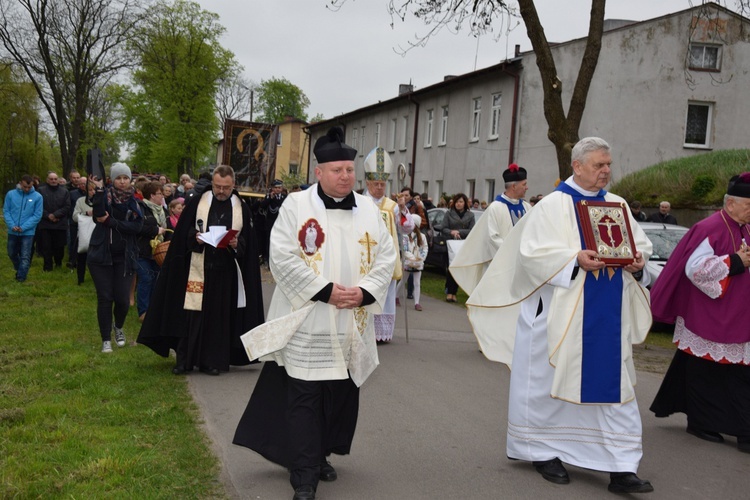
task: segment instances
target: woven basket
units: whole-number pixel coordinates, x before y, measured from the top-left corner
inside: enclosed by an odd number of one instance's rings
[[[152,252],[152,256],[157,265],[162,266],[163,263],[170,245],[171,241],[167,241],[159,242],[157,238],[155,238],[151,240]],[[170,228],[165,231],[173,232]]]

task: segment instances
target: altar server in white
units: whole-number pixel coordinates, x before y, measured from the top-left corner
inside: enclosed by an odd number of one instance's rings
[[[621,212],[630,220],[631,236],[637,251],[634,262],[622,268],[606,267],[594,251],[583,248],[575,204],[580,200],[626,202],[603,189],[610,181],[610,146],[600,138],[584,138],[572,150],[573,175],[542,200],[509,233],[490,266],[467,302],[469,317],[485,356],[512,366],[507,431],[507,457],[529,461],[546,480],[563,485],[571,480],[562,462],[610,473],[610,492],[633,493],[654,491],[652,485],[636,475],[642,453],[642,426],[634,392],[635,374],[632,358],[632,344],[643,342],[651,324],[648,294],[642,270],[653,246],[625,207]]]
[[[487,208],[479,219],[450,265],[449,270],[458,284],[467,294],[471,294],[486,270],[506,236],[522,217],[531,209],[531,205],[527,202],[523,198],[528,189],[527,180],[527,170],[512,163],[502,174],[505,185],[505,189]]]

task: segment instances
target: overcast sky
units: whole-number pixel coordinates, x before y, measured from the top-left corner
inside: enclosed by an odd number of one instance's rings
[[[302,89],[311,102],[308,112],[309,118],[320,113],[327,119],[396,96],[401,83],[411,83],[418,89],[440,82],[445,75],[459,75],[496,64],[513,56],[515,44],[520,44],[522,50],[530,50],[531,46],[520,18],[511,20],[508,31],[508,19],[492,33],[476,39],[465,29],[455,34],[446,28],[423,47],[413,48],[404,55],[397,53],[400,47],[407,47],[416,35],[424,35],[429,29],[414,17],[402,22],[396,19],[392,28],[386,0],[349,0],[336,12],[327,7],[331,0],[197,0],[204,9],[219,14],[221,22],[226,29],[222,42],[244,67],[244,75],[255,82],[274,77],[285,78]],[[559,42],[586,36],[591,0],[537,0],[536,6],[549,41]],[[607,4],[605,19],[645,20],[690,8],[691,0],[610,0]]]

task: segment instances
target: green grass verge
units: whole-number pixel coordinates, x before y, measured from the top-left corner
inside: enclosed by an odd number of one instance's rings
[[[657,206],[660,201],[665,199],[670,201],[673,208],[698,208],[722,206],[728,182],[732,176],[748,170],[747,166],[750,161],[750,150],[720,150],[668,161],[657,164],[629,175],[610,186],[610,191],[619,195],[628,200],[638,200],[647,205]]]
[[[426,266],[421,278],[421,293],[440,300],[445,300],[445,275],[443,270],[430,266]],[[646,344],[673,349],[672,338],[672,333],[655,332],[651,332],[646,339]],[[455,307],[459,306],[463,308],[468,298],[467,294],[460,288],[457,295],[457,302],[454,304],[446,304],[446,306],[451,306]]]
[[[2,227],[0,265],[0,339],[0,498],[225,498],[225,493],[219,481],[219,463],[211,451],[208,439],[199,428],[200,417],[187,388],[186,379],[171,374],[172,360],[160,358],[145,347],[132,345],[139,328],[136,310],[132,308],[124,329],[128,338],[127,346],[102,355],[96,317],[96,295],[89,275],[83,286],[77,286],[75,275],[66,268],[43,274],[41,259],[35,256],[27,282],[15,283],[14,271],[5,251],[7,238],[4,223]]]

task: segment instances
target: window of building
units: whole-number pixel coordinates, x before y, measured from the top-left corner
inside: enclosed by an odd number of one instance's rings
[[[401,133],[399,149],[403,151],[406,150],[407,137],[408,129],[408,115],[404,115],[401,120],[402,124],[402,129]]]
[[[389,132],[388,145],[388,150],[391,152],[395,151],[396,139],[397,125],[397,121],[396,117],[391,119],[391,124]]]
[[[491,139],[497,139],[499,136],[500,119],[501,111],[501,103],[502,93],[496,93],[492,95],[492,100],[491,123],[489,137]]]
[[[713,103],[697,102],[689,102],[686,121],[684,147],[699,147],[706,148],[710,147],[711,126],[713,110]]]
[[[438,179],[435,183],[435,192],[433,196],[433,203],[437,206],[443,194],[443,181]]]
[[[299,171],[299,169],[298,164],[294,162],[290,162],[289,167],[289,174],[292,175],[297,175]]]
[[[352,139],[351,144],[355,145],[354,146],[355,148],[358,143],[358,130],[357,128],[353,128],[352,133]]]
[[[282,133],[281,131],[277,131],[277,147],[282,147]]]
[[[431,147],[432,141],[432,136],[434,117],[434,110],[430,109],[426,113],[425,135],[424,144],[425,148]]]
[[[376,123],[375,128],[375,147],[379,147],[380,145],[380,141],[381,125],[380,123]]]
[[[493,179],[489,179],[487,180],[486,181],[486,190],[487,198],[486,200],[488,204],[495,200],[495,180]]]
[[[465,193],[469,199],[469,203],[471,204],[471,202],[475,197],[475,187],[476,181],[473,179],[467,179],[466,182],[466,189]]]
[[[720,71],[721,55],[721,46],[707,44],[691,43],[689,49],[689,68],[694,69]]]
[[[429,181],[422,181],[422,193],[429,193]],[[427,201],[425,200],[424,200],[422,201]]]
[[[441,127],[439,145],[444,146],[447,142],[448,117],[448,106],[443,106],[442,109],[441,123]]]
[[[365,152],[365,129],[364,125],[361,129],[360,142],[359,152],[359,156],[364,156]]]
[[[478,141],[480,132],[481,112],[481,98],[474,98],[472,101],[472,120],[470,141]]]

